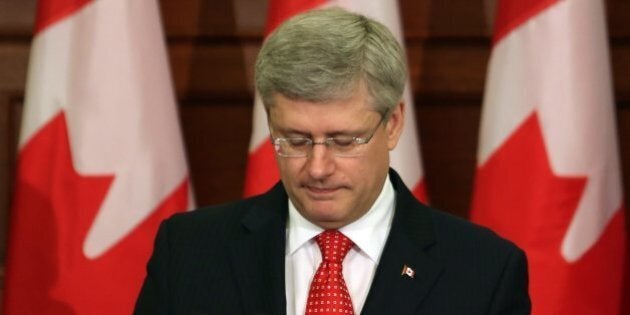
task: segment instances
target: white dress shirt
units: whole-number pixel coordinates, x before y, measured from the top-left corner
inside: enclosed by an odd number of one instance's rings
[[[360,314],[370,288],[373,277],[390,230],[393,217],[395,202],[395,193],[388,176],[381,192],[369,211],[357,220],[339,229],[346,236],[356,244],[348,253],[343,262],[343,275],[351,297],[355,313]],[[309,221],[298,212],[293,204],[289,199],[289,216],[286,233],[285,276],[287,311],[287,315],[305,315],[305,308],[311,281],[321,261],[321,251],[313,238],[325,230]]]

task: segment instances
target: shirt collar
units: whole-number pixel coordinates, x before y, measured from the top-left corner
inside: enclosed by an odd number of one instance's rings
[[[347,237],[374,262],[378,262],[391,227],[395,200],[395,192],[388,175],[381,191],[377,199],[367,213],[354,222],[339,229]],[[302,246],[310,241],[324,230],[306,219],[299,212],[289,198],[289,222],[287,230],[287,243],[286,252],[289,256]]]

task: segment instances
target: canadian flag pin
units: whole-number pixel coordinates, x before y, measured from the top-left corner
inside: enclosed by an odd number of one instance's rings
[[[401,276],[405,276],[404,275],[408,276],[408,277],[413,279],[415,276],[415,271],[410,267],[405,264],[402,269]]]

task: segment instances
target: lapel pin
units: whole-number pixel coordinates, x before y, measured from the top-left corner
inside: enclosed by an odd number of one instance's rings
[[[415,271],[411,268],[405,264],[402,269],[401,276],[405,275],[413,279],[415,276]]]

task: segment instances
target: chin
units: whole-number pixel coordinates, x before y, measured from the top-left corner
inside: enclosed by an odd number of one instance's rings
[[[308,212],[310,216],[320,221],[334,221],[338,219],[338,213],[335,209],[327,207],[311,207]]]
[[[340,215],[339,211],[334,208],[328,207],[320,207],[314,206],[316,207],[310,207],[308,211],[307,210],[309,220],[314,223],[325,227],[338,224],[343,221],[343,217]]]

